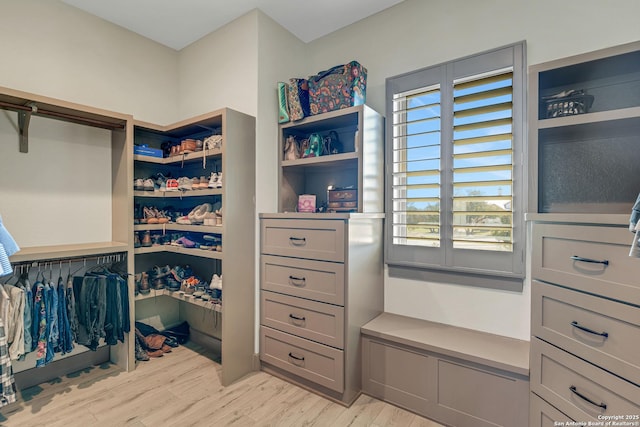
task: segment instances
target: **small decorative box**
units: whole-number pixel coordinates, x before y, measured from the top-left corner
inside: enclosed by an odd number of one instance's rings
[[[312,213],[316,212],[316,196],[308,194],[298,195],[298,206],[297,211],[300,212]]]
[[[134,145],[134,154],[162,158],[163,156],[163,151],[164,150],[147,147],[149,146],[145,144],[146,145]]]
[[[351,188],[343,188],[328,186],[327,192],[328,206],[330,210],[337,211],[357,211],[357,189]]]

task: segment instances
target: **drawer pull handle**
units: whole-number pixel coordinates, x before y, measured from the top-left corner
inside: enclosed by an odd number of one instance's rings
[[[591,329],[583,326],[578,323],[577,321],[572,321],[571,324],[572,326],[577,328],[588,333],[604,337],[604,338],[608,338],[608,333],[606,332],[598,332]]]
[[[290,314],[289,317],[294,320],[299,321],[306,321],[306,318],[304,316],[300,317],[293,315],[295,314]]]
[[[303,362],[306,359],[302,356],[297,356],[290,352],[289,353],[289,357],[295,360]]]
[[[594,263],[606,265],[610,265],[608,260],[598,260],[587,258],[582,257],[575,255],[571,256],[572,260],[581,262]]]
[[[296,286],[305,286],[306,282],[306,278],[304,277],[298,277],[292,276],[290,275],[289,277],[290,283]]]
[[[299,246],[303,246],[306,245],[306,238],[302,237],[303,238],[297,237],[289,237],[289,239],[293,245]]]
[[[577,388],[574,386],[570,386],[569,390],[576,395],[582,399],[595,406],[598,407],[603,408],[601,409],[606,410],[607,406],[604,402],[599,404],[590,399],[577,391]]]

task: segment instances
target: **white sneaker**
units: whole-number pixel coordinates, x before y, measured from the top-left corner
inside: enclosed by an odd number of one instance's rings
[[[209,180],[208,187],[209,188],[217,188],[218,174],[214,172],[212,172]]]
[[[214,273],[211,280],[209,287],[211,289],[222,289],[222,281],[221,277]]]
[[[134,180],[134,191],[143,191],[144,189],[144,183],[143,179],[139,178]]]
[[[143,181],[143,187],[144,191],[154,191],[155,189],[155,184],[153,180],[149,178]]]
[[[192,181],[190,178],[184,177],[180,177],[178,180],[178,189],[183,191],[192,190]]]
[[[216,188],[222,188],[222,179],[223,177],[222,172],[219,172],[218,174],[218,178],[216,182]]]

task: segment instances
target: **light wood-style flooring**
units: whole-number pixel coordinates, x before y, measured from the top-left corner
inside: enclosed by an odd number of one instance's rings
[[[111,364],[92,367],[19,392],[19,401],[0,409],[0,426],[31,426],[62,427],[83,426],[146,426],[150,427],[173,426],[330,426],[375,426],[442,427],[441,425],[363,394],[349,409],[263,372],[253,373],[227,387],[222,387],[219,380],[220,365],[214,361],[214,356],[197,345],[189,344],[178,348],[160,358],[139,363],[134,372],[126,373]]]

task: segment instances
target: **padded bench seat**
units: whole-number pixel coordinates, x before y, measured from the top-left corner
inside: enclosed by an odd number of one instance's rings
[[[375,397],[397,405],[447,425],[462,427],[501,426],[528,426],[529,388],[529,342],[511,338],[389,313],[383,313],[361,328],[362,344],[363,392]]]

